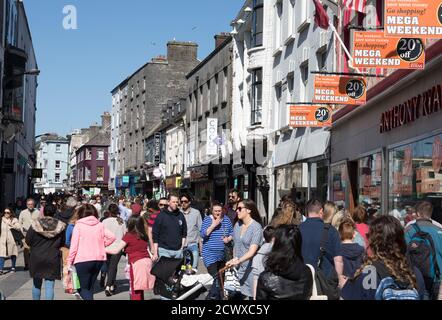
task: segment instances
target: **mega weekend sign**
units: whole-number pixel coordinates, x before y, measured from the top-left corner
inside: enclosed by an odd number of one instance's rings
[[[290,108],[290,126],[295,128],[300,127],[328,127],[332,125],[332,112],[331,108],[327,106],[311,105],[291,105]]]
[[[384,20],[385,24],[384,32],[386,37],[428,38],[442,38],[442,0],[385,0]]]
[[[340,76],[320,75],[315,75],[313,103],[324,103],[339,104],[356,105],[365,104],[366,100],[366,83],[364,79],[359,77]]]
[[[375,31],[371,32],[369,31],[359,32],[354,32],[353,63],[353,67],[370,68],[405,69],[423,69],[425,65],[425,55],[424,44],[421,39],[411,38],[388,38],[384,36],[383,32]]]

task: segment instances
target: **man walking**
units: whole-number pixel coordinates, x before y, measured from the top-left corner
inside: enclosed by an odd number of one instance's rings
[[[230,220],[231,220],[232,226],[234,226],[238,219],[237,216],[237,211],[236,213],[238,203],[242,201],[242,196],[241,192],[237,189],[232,189],[229,191],[228,202],[227,215]]]
[[[199,253],[202,248],[202,244],[200,235],[200,231],[202,224],[202,220],[200,212],[198,210],[191,207],[191,197],[187,194],[181,195],[181,212],[183,213],[186,220],[187,228],[187,234],[186,245],[188,249],[192,252],[193,258],[192,269],[196,274],[199,260]]]
[[[309,215],[306,221],[300,224],[300,229],[302,237],[302,254],[304,258],[304,263],[316,267],[321,256],[321,247],[323,244],[324,253],[322,259],[321,269],[327,277],[331,277],[333,273],[333,269],[335,269],[341,284],[344,282],[343,273],[343,258],[339,254],[341,250],[341,242],[340,237],[336,229],[332,227],[328,224],[324,224],[323,219],[323,204],[318,200],[311,200],[307,203],[306,212]]]
[[[182,258],[183,250],[187,236],[187,227],[186,220],[183,214],[178,208],[179,200],[178,196],[174,195],[169,195],[168,199],[169,203],[167,208],[163,208],[154,223],[152,232],[153,234],[154,247],[153,258],[155,260],[159,257],[163,256],[173,258]]]
[[[26,204],[27,208],[20,213],[19,218],[19,222],[22,227],[22,231],[24,235],[25,237],[27,233],[30,227],[31,227],[32,221],[36,221],[40,216],[40,212],[35,207],[35,202],[32,198],[28,198]],[[23,252],[24,256],[24,261],[25,265],[24,270],[29,270],[29,267],[30,253],[29,249],[26,245]]]

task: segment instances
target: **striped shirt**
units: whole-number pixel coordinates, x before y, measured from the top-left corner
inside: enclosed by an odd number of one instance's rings
[[[206,267],[216,262],[224,260],[224,251],[225,245],[223,239],[224,235],[226,237],[233,236],[233,227],[231,223],[229,218],[224,217],[220,224],[211,232],[209,236],[206,235],[207,230],[211,225],[213,220],[211,215],[206,217],[203,221],[201,229],[201,236],[203,240],[203,247],[202,254],[204,263]]]

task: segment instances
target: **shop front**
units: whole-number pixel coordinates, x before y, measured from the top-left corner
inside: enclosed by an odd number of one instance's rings
[[[165,183],[167,192],[170,193],[178,194],[180,193],[181,183],[181,176],[177,175],[173,175],[173,176],[166,177],[166,181]]]
[[[291,199],[300,204],[306,203],[310,199],[314,198],[323,201],[327,200],[328,194],[328,178],[329,156],[328,156],[330,136],[330,131],[324,129],[304,128],[300,128],[287,131],[280,136],[276,145],[273,165],[275,177],[275,192],[274,207],[276,208],[281,198],[286,195],[290,195]]]
[[[212,178],[211,165],[199,165],[201,166],[196,166],[189,168],[190,172],[190,178],[192,189],[191,189],[195,199],[199,201],[213,201],[213,192],[214,188]]]
[[[399,70],[384,79],[368,91],[369,100],[366,105],[350,112],[344,108],[335,115],[331,145],[331,200],[351,210],[356,204],[361,204],[368,208],[370,214],[392,214],[404,223],[407,214],[412,212],[414,205],[421,200],[427,200],[433,203],[436,212],[441,212],[442,196],[442,173],[441,169],[442,153],[442,62],[440,54],[442,50],[442,42],[439,41],[427,50],[426,70],[419,71]]]

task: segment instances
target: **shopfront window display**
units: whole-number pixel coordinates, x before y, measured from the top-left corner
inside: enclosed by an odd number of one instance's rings
[[[359,173],[358,186],[358,203],[364,206],[367,210],[370,216],[375,215],[381,211],[381,200],[382,162],[382,153],[376,153],[366,157],[360,158],[358,166]]]
[[[433,215],[439,215],[441,211],[442,195],[442,173],[441,169],[442,155],[442,134],[427,138],[392,149],[389,154],[389,213],[399,219],[403,225],[415,217],[414,207],[418,201],[425,200],[431,201],[434,207]]]
[[[340,208],[348,208],[349,202],[349,181],[347,171],[347,164],[345,163],[338,164],[332,165],[331,170],[332,187],[331,188],[332,201]]]

